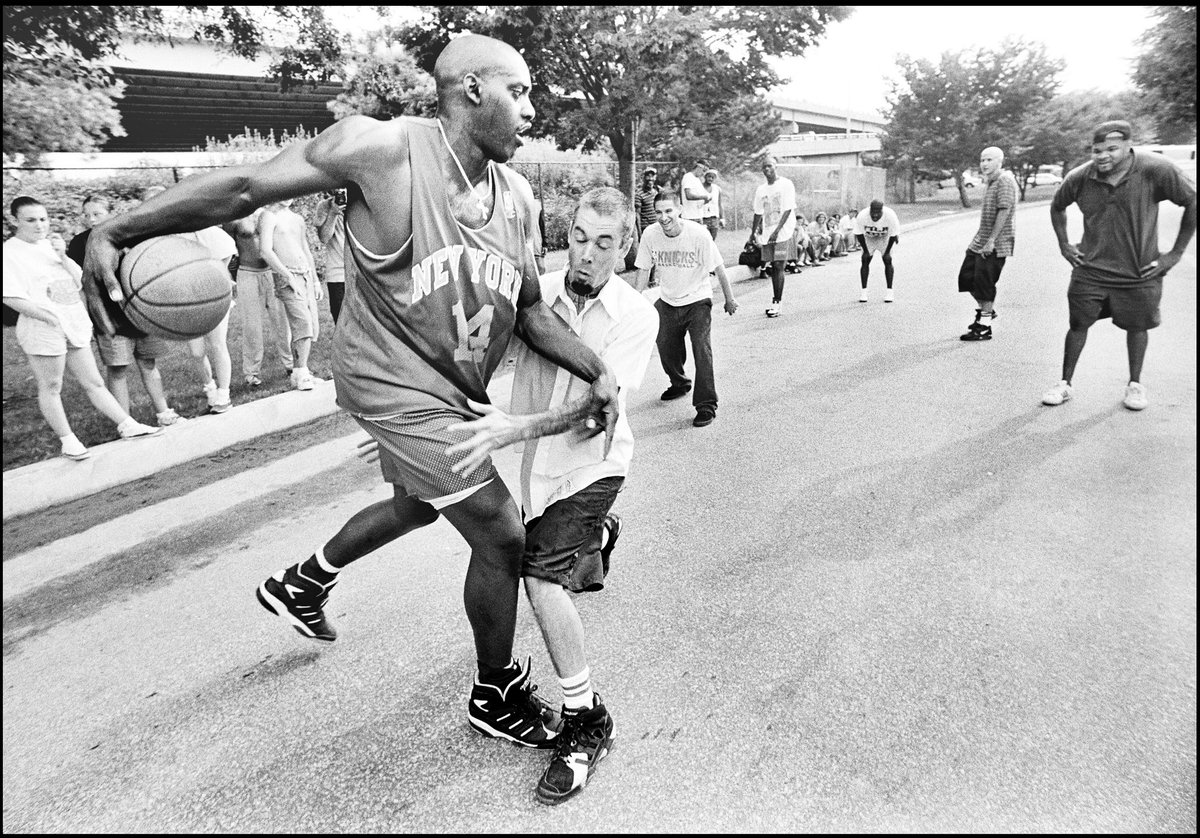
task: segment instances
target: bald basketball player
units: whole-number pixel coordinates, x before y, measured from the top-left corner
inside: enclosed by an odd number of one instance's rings
[[[257,207],[301,195],[347,188],[346,244],[357,275],[334,336],[334,375],[338,401],[379,444],[384,479],[394,486],[393,498],[360,510],[315,555],[268,578],[256,591],[261,603],[307,637],[329,641],[337,637],[323,610],[340,571],[356,559],[444,515],[472,547],[463,596],[479,664],[468,706],[469,723],[478,732],[529,747],[552,748],[555,732],[545,727],[526,661],[518,663],[512,652],[525,528],[516,504],[490,462],[463,477],[445,450],[470,435],[446,426],[477,418],[466,401],[488,402],[486,387],[514,332],[536,351],[592,385],[588,394],[558,409],[574,423],[605,430],[610,444],[618,414],[616,380],[603,363],[542,300],[533,254],[540,248],[532,190],[526,180],[501,164],[512,157],[536,114],[530,100],[531,75],[521,55],[503,41],[467,34],[453,40],[439,56],[434,71],[439,105],[436,119],[347,117],[313,139],[295,143],[270,160],[188,178],[158,198],[95,228],[86,256],[89,307],[101,313],[100,286],[116,300],[121,294],[114,273],[120,248],[153,235],[199,228],[246,215]]]

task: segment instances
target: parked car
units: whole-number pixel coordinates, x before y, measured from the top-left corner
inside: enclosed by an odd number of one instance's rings
[[[1062,182],[1063,178],[1059,175],[1049,172],[1038,172],[1027,177],[1026,182],[1026,187],[1041,186],[1056,186]]]
[[[963,172],[963,184],[965,188],[972,188],[982,185],[982,181],[979,176],[969,172]],[[956,186],[954,178],[951,175],[939,181],[939,188],[953,188]]]

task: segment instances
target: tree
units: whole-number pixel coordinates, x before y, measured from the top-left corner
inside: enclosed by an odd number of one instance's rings
[[[1134,93],[1115,94],[1094,90],[1061,94],[1031,109],[1019,125],[1005,138],[1006,164],[1016,174],[1023,201],[1026,179],[1044,165],[1059,164],[1064,174],[1089,158],[1091,131],[1098,123],[1111,119],[1127,119],[1133,123],[1135,140],[1146,138],[1151,133],[1150,123],[1142,115]]]
[[[1135,84],[1153,101],[1159,142],[1194,142],[1196,137],[1197,33],[1197,10],[1195,6],[1158,6],[1153,13],[1160,20],[1139,39],[1145,50],[1138,59],[1134,75]]]
[[[344,66],[343,38],[325,20],[323,7],[184,6],[180,7],[127,6],[3,6],[4,155],[22,154],[34,161],[42,151],[90,151],[99,148],[108,137],[123,134],[116,105],[122,90],[107,63],[117,53],[124,38],[147,35],[219,38],[235,54],[253,58],[273,36],[265,29],[268,22],[285,31],[286,43],[277,53],[268,73],[285,89],[303,81],[327,80]],[[194,18],[180,17],[188,12],[199,16]]]
[[[410,55],[402,51],[392,51],[363,58],[353,75],[345,83],[345,90],[329,103],[329,108],[339,120],[351,114],[361,114],[386,119],[401,115],[432,117],[436,112],[436,91],[432,77],[418,67]]]
[[[4,154],[10,156],[21,154],[34,163],[41,153],[53,151],[96,151],[110,136],[125,136],[115,104],[124,84],[116,80],[111,86],[90,86],[76,79],[56,77],[40,79],[27,71],[19,78],[5,81],[3,87],[3,108]]]
[[[883,143],[884,156],[895,160],[907,155],[915,169],[952,171],[963,207],[969,206],[961,172],[975,165],[983,148],[1001,143],[1032,109],[1052,96],[1058,85],[1056,78],[1065,63],[1048,57],[1044,45],[1009,38],[996,49],[979,48],[943,53],[938,63],[902,55],[896,59],[904,80],[893,84],[885,113],[888,123]]]
[[[594,149],[603,137],[609,141],[619,162],[621,189],[632,194],[634,154],[674,160],[701,152],[732,170],[744,165],[779,134],[779,120],[759,91],[771,88],[781,81],[768,64],[767,57],[799,55],[820,39],[829,24],[849,16],[848,6],[648,6],[551,6],[425,7],[422,19],[402,32],[402,39],[424,69],[431,72],[437,55],[455,33],[470,31],[502,39],[524,54],[534,82],[533,102],[539,113],[534,130],[541,136],[553,135],[560,148]]]

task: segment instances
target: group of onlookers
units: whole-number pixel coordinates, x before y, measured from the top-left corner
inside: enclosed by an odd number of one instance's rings
[[[4,300],[7,315],[15,317],[16,337],[34,372],[41,412],[60,440],[64,457],[81,460],[90,454],[72,431],[60,396],[64,372],[71,371],[95,407],[116,422],[121,439],[155,436],[164,428],[188,422],[169,402],[158,361],[175,350],[175,342],[152,335],[140,335],[122,326],[114,336],[95,326],[81,296],[82,267],[92,229],[112,217],[113,202],[103,194],[90,194],[83,200],[81,218],[84,229],[68,242],[51,229],[45,206],[34,197],[20,196],[10,206],[17,233],[4,243]],[[211,414],[230,411],[232,366],[228,343],[229,320],[234,307],[240,312],[243,376],[248,387],[261,387],[266,327],[274,332],[273,354],[296,390],[313,390],[315,380],[307,366],[311,348],[319,333],[317,302],[328,293],[331,313],[336,324],[343,297],[344,193],[324,195],[314,218],[315,231],[323,246],[323,283],[319,280],[304,218],[290,208],[291,200],[274,203],[225,225],[177,235],[196,239],[229,268],[235,304],[212,332],[187,342]],[[129,369],[136,369],[155,412],[155,424],[145,426],[130,417]],[[166,189],[158,185],[142,192],[143,204]],[[103,379],[90,347],[93,336],[104,371]]]

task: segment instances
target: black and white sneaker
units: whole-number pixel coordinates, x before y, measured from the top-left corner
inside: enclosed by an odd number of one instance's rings
[[[546,721],[554,715],[554,708],[535,694],[538,687],[530,684],[530,657],[512,669],[510,677],[502,687],[485,683],[476,676],[468,705],[468,719],[472,729],[484,736],[505,739],[522,747],[547,749],[554,747],[556,732],[546,726]]]
[[[289,621],[298,633],[309,638],[330,642],[336,640],[337,632],[326,619],[323,610],[330,592],[336,584],[336,577],[325,586],[301,574],[299,564],[276,573],[263,582],[256,591],[257,599],[265,609]]]
[[[585,787],[601,760],[610,753],[615,744],[614,723],[597,693],[592,710],[563,710],[563,727],[558,737],[554,756],[536,787],[535,796],[542,804],[555,805],[575,795]]]
[[[606,515],[603,525],[608,533],[608,541],[600,550],[603,575],[607,577],[610,566],[610,557],[614,549],[622,529],[622,523],[619,516],[611,512]]]

